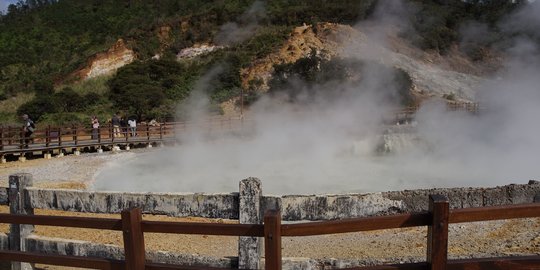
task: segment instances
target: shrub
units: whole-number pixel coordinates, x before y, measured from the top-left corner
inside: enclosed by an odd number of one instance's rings
[[[53,97],[49,95],[50,96],[37,97],[26,103],[20,106],[17,110],[17,115],[27,114],[35,121],[39,121],[42,116],[47,113],[52,113],[56,112],[55,109],[55,103]]]

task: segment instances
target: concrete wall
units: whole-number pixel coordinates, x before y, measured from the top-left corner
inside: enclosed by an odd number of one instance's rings
[[[136,193],[108,192],[94,192],[56,189],[48,189],[28,188],[30,200],[30,205],[34,208],[81,212],[104,213],[119,213],[126,208],[135,207],[140,207],[144,213],[155,214],[160,214],[172,216],[192,216],[212,218],[238,219],[238,194],[233,193],[229,194],[184,194]]]
[[[296,195],[278,196],[265,196],[263,202],[264,209],[281,209],[283,220],[289,221],[304,220],[327,220],[371,216],[379,216],[400,213],[428,211],[428,195],[433,194],[444,194],[450,199],[450,207],[454,209],[462,208],[531,203],[535,201],[535,197],[540,199],[540,186],[538,182],[533,181],[529,184],[519,185],[514,184],[510,185],[490,188],[454,188],[411,190],[364,194],[332,195],[318,195],[300,196]]]
[[[109,259],[122,260],[124,257],[123,249],[117,246],[100,244],[90,242],[43,237],[32,235],[26,239],[28,251],[49,254],[79,256],[107,258]],[[331,269],[361,266],[375,265],[385,263],[415,262],[424,260],[426,258],[411,258],[407,259],[401,258],[391,261],[372,260],[368,259],[362,260],[343,260],[332,258],[325,259],[295,258],[289,258],[285,257],[283,260],[283,270]],[[187,254],[179,254],[163,251],[147,251],[146,256],[147,260],[154,262],[183,265],[184,266],[201,266],[225,268],[238,268],[238,261],[236,257],[226,257],[220,258]],[[261,259],[260,265],[264,265],[264,259]]]
[[[8,198],[8,189],[3,187],[0,187],[0,205],[7,205],[9,201]]]
[[[428,194],[442,194],[450,198],[450,208],[463,208],[528,203],[534,202],[535,196],[540,195],[540,184],[534,181],[529,184],[504,186],[488,188],[451,188],[396,191],[379,193],[334,195],[300,195],[264,196],[261,201],[263,212],[269,209],[281,209],[282,217],[284,221],[310,220],[328,220],[346,218],[387,215],[398,213],[427,211]],[[134,206],[141,207],[144,213],[174,216],[191,216],[211,218],[239,219],[239,193],[221,194],[181,194],[97,192],[28,188],[31,207],[36,208],[69,211],[101,213],[119,213],[124,209]]]
[[[8,243],[8,236],[4,233],[0,233],[0,249],[7,249],[9,248]]]
[[[120,260],[124,260],[124,251],[122,247],[111,245],[100,244],[84,241],[62,239],[43,237],[32,235],[26,239],[28,251],[49,254],[92,257]],[[177,254],[161,251],[147,251],[146,256],[147,260],[153,262],[177,264],[188,266],[202,265],[212,267],[231,268],[237,266],[237,258],[217,258],[185,254]]]
[[[386,215],[402,211],[405,206],[401,200],[392,200],[385,197],[380,193],[373,193],[369,194],[331,195],[320,195],[298,196],[293,195],[278,197],[272,197],[268,196],[264,198],[264,209],[281,209],[282,215],[282,219],[287,221],[306,220],[327,220],[367,216]]]
[[[505,205],[529,203],[533,203],[540,193],[540,183],[536,181],[531,181],[530,183],[521,185],[515,184],[489,188],[459,188],[437,189],[411,190],[382,193],[383,197],[396,201],[403,202],[403,207],[400,211],[407,212],[413,212],[426,211],[428,208],[428,196],[431,194],[442,194],[449,198],[451,209]]]

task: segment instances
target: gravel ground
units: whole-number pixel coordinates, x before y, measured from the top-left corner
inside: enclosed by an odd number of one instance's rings
[[[369,261],[404,262],[424,259],[426,252],[426,237],[427,233],[425,228],[400,229],[310,237],[283,238],[283,255],[287,257],[306,257],[320,259],[338,258],[348,260],[360,259]],[[540,254],[540,219],[522,219],[516,220],[455,224],[451,226],[449,238],[449,255],[453,258],[503,256],[525,254]],[[94,154],[84,154],[80,156],[68,156],[49,160],[37,159],[24,162],[10,162],[6,164],[0,164],[0,184],[5,187],[9,175],[18,172],[25,172],[34,174],[35,186],[61,188],[70,188],[83,189],[92,183],[93,177],[102,168],[113,162],[118,163],[135,157],[138,152],[147,150],[139,149],[129,152]],[[157,234],[145,234],[145,241],[149,250],[162,250],[211,256],[237,256],[237,237],[198,236]],[[47,236],[83,240],[109,244],[122,245],[122,233],[90,230],[37,226],[36,234]],[[209,220],[198,218],[175,218],[163,216],[144,216],[150,220],[159,220],[209,222],[236,222],[227,220]],[[118,217],[118,215],[112,215],[69,213],[37,209],[36,213],[42,214],[111,217]],[[8,207],[1,207],[0,212],[6,212]],[[3,225],[0,229],[7,232],[7,226]]]

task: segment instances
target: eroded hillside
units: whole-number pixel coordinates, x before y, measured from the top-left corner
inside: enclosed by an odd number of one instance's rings
[[[289,37],[277,51],[264,58],[259,59],[247,68],[241,70],[242,82],[244,89],[264,92],[268,90],[268,83],[271,78],[275,65],[293,63],[301,58],[306,57],[313,51],[324,57],[331,58],[337,56],[341,57],[375,61],[381,64],[402,69],[411,77],[413,83],[412,94],[420,98],[437,97],[441,98],[451,96],[453,100],[467,102],[474,101],[475,97],[474,88],[484,80],[480,75],[485,74],[490,71],[473,63],[457,50],[442,56],[433,52],[425,52],[416,48],[396,34],[392,29],[388,29],[384,40],[373,38],[364,32],[361,27],[355,28],[350,26],[330,23],[321,23],[314,25],[306,25],[295,28]]]

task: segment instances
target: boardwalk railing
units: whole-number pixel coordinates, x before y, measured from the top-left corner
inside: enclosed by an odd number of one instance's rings
[[[217,132],[242,130],[245,123],[252,122],[242,117],[215,117],[199,121],[173,122],[161,123],[156,125],[140,124],[133,130],[129,127],[114,128],[111,124],[95,129],[84,127],[50,127],[39,127],[29,139],[25,137],[24,130],[20,127],[0,127],[0,157],[7,154],[15,154],[40,151],[45,153],[54,150],[77,149],[87,147],[94,147],[98,148],[115,145],[146,144],[176,141],[177,134],[192,131]],[[386,121],[393,124],[409,121],[413,119],[420,106],[413,106],[394,112],[392,117]],[[466,111],[477,114],[480,110],[479,103],[448,103],[446,108],[450,111]]]
[[[432,195],[429,199],[429,209],[428,213],[405,214],[381,217],[371,217],[306,223],[282,224],[280,212],[276,210],[268,210],[264,216],[264,225],[256,224],[219,224],[147,221],[142,220],[142,212],[138,207],[123,211],[120,219],[4,214],[0,214],[0,223],[44,225],[122,231],[124,241],[125,261],[75,256],[49,255],[17,251],[0,251],[0,260],[15,261],[100,269],[188,269],[182,266],[166,264],[147,263],[145,255],[144,233],[165,233],[240,236],[263,237],[265,246],[265,268],[275,270],[282,269],[281,243],[283,237],[294,237],[366,231],[421,226],[428,226],[427,251],[426,262],[350,268],[361,270],[377,270],[396,269],[419,270],[429,269],[434,270],[447,269],[451,270],[540,269],[540,256],[472,259],[460,260],[448,260],[448,226],[452,223],[458,223],[504,219],[540,217],[540,204],[529,204],[505,206],[462,209],[450,211],[448,199],[440,195]],[[189,269],[209,269],[209,267],[191,267]]]
[[[184,133],[190,131],[199,131],[204,133],[220,131],[241,130],[245,120],[242,118],[223,118],[222,117],[208,119],[203,121],[175,122],[160,123],[155,125],[141,124],[134,128],[126,127],[121,127],[115,128],[111,125],[103,126],[97,129],[76,126],[66,127],[54,127],[50,126],[42,127],[38,127],[34,133],[29,137],[25,137],[24,130],[20,127],[4,127],[0,126],[0,156],[8,154],[32,152],[40,151],[47,152],[54,150],[73,149],[78,149],[88,147],[94,147],[99,148],[107,146],[137,144],[145,144],[169,142],[176,141],[178,133]]]

